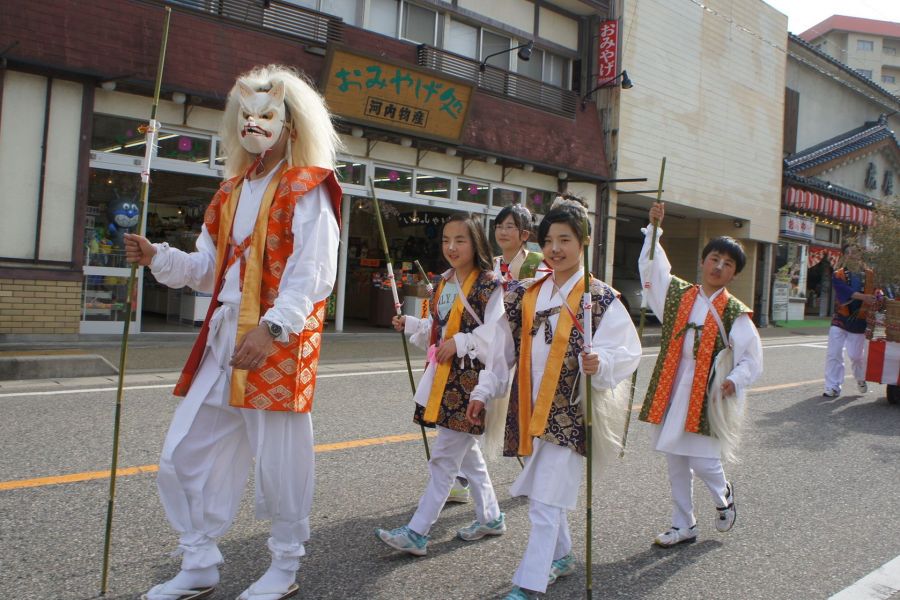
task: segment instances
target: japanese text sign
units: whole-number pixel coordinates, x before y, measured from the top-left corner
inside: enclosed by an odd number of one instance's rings
[[[597,83],[600,84],[615,77],[617,73],[618,24],[615,20],[600,21],[598,33],[597,56]]]
[[[472,93],[470,85],[435,75],[428,71],[415,69],[340,49],[334,49],[331,54],[323,87],[329,108],[334,113],[355,121],[367,122],[382,128],[397,130],[420,136],[452,141],[460,141]]]

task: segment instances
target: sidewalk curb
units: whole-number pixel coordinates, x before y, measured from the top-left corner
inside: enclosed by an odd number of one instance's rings
[[[102,356],[95,354],[65,354],[61,355],[42,355],[0,356],[0,381],[19,380],[50,379],[71,377],[73,373],[77,373],[81,376],[97,376],[114,375],[118,372],[117,368]]]

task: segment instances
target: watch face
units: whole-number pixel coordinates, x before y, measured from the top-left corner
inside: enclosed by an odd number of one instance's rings
[[[282,332],[282,327],[279,325],[271,323],[267,323],[270,334],[275,337],[279,337]]]

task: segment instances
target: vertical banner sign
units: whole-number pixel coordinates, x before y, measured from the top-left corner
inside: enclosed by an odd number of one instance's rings
[[[617,66],[618,32],[618,22],[614,20],[600,21],[597,50],[597,84],[601,84],[615,77],[618,71]]]

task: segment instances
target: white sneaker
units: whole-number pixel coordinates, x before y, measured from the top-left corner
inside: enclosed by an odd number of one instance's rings
[[[475,520],[468,526],[458,530],[457,534],[460,539],[467,541],[473,541],[478,540],[486,536],[496,536],[501,535],[506,532],[505,514],[502,512],[498,518],[483,525],[479,521]]]
[[[840,391],[832,388],[829,388],[824,391],[823,395],[822,393],[823,397],[828,397],[832,398],[837,397],[840,395]]]
[[[868,390],[867,382],[865,381],[857,381],[857,386],[859,393],[865,394]]]
[[[733,487],[731,483],[727,483],[725,499],[727,503],[725,507],[717,507],[717,517],[715,523],[716,529],[720,532],[726,532],[733,528],[736,517],[736,511]]]
[[[455,479],[446,502],[451,503],[469,503],[471,498],[470,489],[468,485],[462,485],[458,479]]]
[[[697,537],[697,532],[696,525],[686,529],[680,529],[673,526],[665,532],[660,534],[654,539],[654,543],[659,546],[665,548],[671,547],[683,543],[693,543]]]

